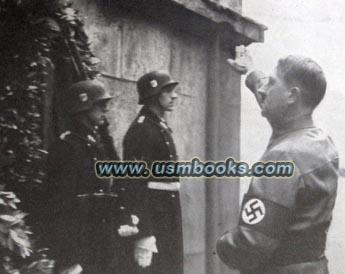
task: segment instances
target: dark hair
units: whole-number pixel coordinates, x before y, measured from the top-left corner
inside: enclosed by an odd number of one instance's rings
[[[310,58],[302,56],[290,55],[286,57],[279,60],[277,67],[277,72],[281,74],[286,84],[289,86],[295,85],[301,88],[302,94],[302,99],[304,103],[314,109],[321,101],[325,94],[327,83],[323,72],[320,66],[314,61]]]
[[[155,95],[148,98],[143,99],[142,102],[143,105],[151,105],[156,103],[157,102],[160,95],[160,93],[156,94]]]

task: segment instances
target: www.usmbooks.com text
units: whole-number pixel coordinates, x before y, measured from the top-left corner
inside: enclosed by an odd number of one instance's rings
[[[150,167],[148,167],[146,162],[142,161],[98,161],[95,165],[95,171],[97,176],[101,178],[125,178],[129,177],[134,178],[146,178],[151,177],[160,178],[189,177],[193,178],[198,177],[262,177],[291,177],[294,172],[294,166],[293,162],[257,162],[250,166],[245,162],[238,162],[232,158],[228,158],[223,161],[202,161],[198,158],[194,158],[190,161],[154,161]]]

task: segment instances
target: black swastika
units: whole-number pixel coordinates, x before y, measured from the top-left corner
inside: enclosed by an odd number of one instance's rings
[[[259,204],[258,200],[254,200],[249,204],[247,204],[245,210],[244,208],[247,218],[248,216],[248,221],[251,222],[260,217],[265,214],[264,213],[260,205]]]

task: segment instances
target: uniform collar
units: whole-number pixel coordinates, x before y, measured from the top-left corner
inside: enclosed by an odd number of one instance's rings
[[[161,118],[155,113],[147,106],[144,106],[140,111],[139,115],[141,115],[149,118],[154,121],[158,123],[161,121]]]
[[[150,107],[145,106],[140,110],[139,115],[139,116],[143,116],[154,122],[154,123],[158,125],[162,128],[171,132],[171,129],[169,128],[167,123],[165,119],[161,117],[160,117],[149,108]]]
[[[307,128],[311,128],[315,127],[311,115],[307,115],[295,120],[285,124],[281,128],[275,129],[274,129],[270,140],[270,144],[277,139],[284,136],[289,133],[299,130]]]
[[[96,144],[97,143],[98,135],[98,128],[99,127],[95,126],[94,127],[87,123],[79,120],[74,119],[76,120],[73,120],[71,126],[69,127],[69,131],[70,131],[78,136],[83,139],[90,143]]]

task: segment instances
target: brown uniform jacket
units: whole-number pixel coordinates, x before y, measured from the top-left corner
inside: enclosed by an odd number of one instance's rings
[[[324,253],[327,233],[331,220],[336,196],[338,173],[338,155],[332,140],[321,130],[314,126],[311,117],[306,117],[278,135],[272,137],[266,151],[260,160],[264,162],[287,161],[294,163],[294,173],[292,177],[259,177],[253,178],[248,191],[243,200],[239,224],[234,230],[223,235],[218,241],[217,248],[220,257],[230,268],[239,269],[248,274],[328,274],[326,257]]]

